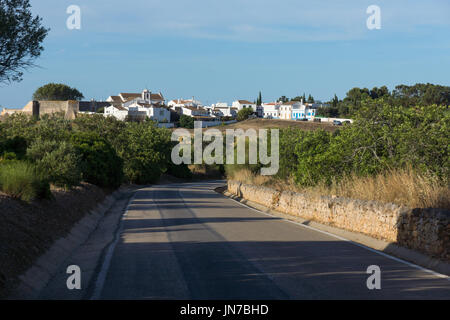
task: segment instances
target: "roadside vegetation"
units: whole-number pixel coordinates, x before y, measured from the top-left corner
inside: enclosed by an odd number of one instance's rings
[[[164,172],[177,177],[190,178],[190,172],[186,165],[171,165],[170,156],[173,144],[170,140],[171,132],[163,128],[157,128],[152,121],[137,122],[123,122],[110,118],[105,118],[101,115],[80,116],[74,120],[65,120],[62,115],[47,116],[37,119],[24,115],[17,114],[6,118],[0,124],[0,190],[13,197],[26,201],[51,198],[50,186],[70,189],[85,181],[105,189],[115,189],[123,183],[148,184],[157,182]]]
[[[261,165],[236,165],[226,166],[227,178],[288,190],[396,203],[413,207],[429,207],[450,208],[449,176],[450,172],[450,111],[447,105],[436,105],[406,107],[400,104],[393,105],[391,99],[380,98],[363,100],[355,116],[354,124],[341,127],[336,132],[328,132],[323,130],[303,131],[293,128],[280,129],[280,168],[277,175],[269,177],[258,176]]]
[[[244,108],[240,110],[237,115],[237,121],[243,121],[249,119],[250,116],[254,113],[252,108]]]

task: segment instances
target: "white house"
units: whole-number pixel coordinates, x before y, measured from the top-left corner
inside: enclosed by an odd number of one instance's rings
[[[269,103],[263,103],[262,106],[262,110],[263,108],[262,114],[263,118],[267,118],[278,119],[280,116],[280,109],[279,111],[280,104],[276,102],[273,102]]]
[[[161,106],[143,102],[135,102],[128,106],[129,115],[138,117],[141,116],[147,117],[154,121],[161,122],[170,122],[170,110],[166,107]]]
[[[170,100],[167,105],[173,109],[175,109],[175,107],[189,106],[194,107],[203,107],[203,105],[201,101],[197,100],[196,101],[194,97],[191,99],[178,99]]]
[[[318,104],[312,104],[308,103],[304,104],[303,101],[299,105],[295,105],[292,110],[291,120],[304,119],[313,120],[315,117],[317,109],[320,105]]]
[[[244,108],[250,108],[254,111],[252,112],[257,112],[256,104],[247,100],[237,100],[232,103],[232,107],[237,109],[239,111],[243,109]]]
[[[143,120],[147,117],[158,122],[170,122],[170,110],[164,106],[164,98],[161,93],[157,94],[153,94],[147,90],[143,90],[142,94],[130,93],[120,93],[119,96],[111,96],[106,100],[111,103],[111,106],[105,108],[104,116],[113,116],[120,120],[125,120],[127,116],[136,119]]]
[[[279,108],[280,112],[280,119],[289,120],[293,119],[292,118],[292,114],[294,109],[296,110],[301,109],[302,105],[302,103],[297,101],[288,101],[290,102],[285,102],[281,104]]]
[[[208,116],[209,114],[208,110],[201,108],[190,106],[183,106],[181,107],[182,115],[192,116],[190,117],[201,116]]]
[[[146,102],[157,105],[162,105],[166,102],[161,92],[155,94],[146,89],[139,93],[121,93],[117,96],[111,96],[106,99],[106,101],[111,103],[111,105],[115,105],[126,106],[124,105],[133,101],[139,101]]]
[[[225,106],[227,107],[221,106],[216,106],[212,109],[211,113],[219,117],[233,117],[233,118],[237,116],[237,108],[234,108],[230,106]]]
[[[112,116],[118,119],[119,120],[124,121],[128,115],[128,109],[125,108],[121,106],[116,106],[112,105],[108,107],[105,107],[104,110],[104,115],[105,117]]]

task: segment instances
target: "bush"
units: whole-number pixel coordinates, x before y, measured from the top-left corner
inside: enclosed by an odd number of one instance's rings
[[[170,131],[163,128],[156,128],[154,122],[132,123],[127,123],[127,127],[121,134],[119,138],[122,142],[119,148],[119,153],[124,161],[124,173],[128,182],[139,184],[145,184],[157,182],[161,174],[167,170],[167,166],[170,160],[171,147],[172,143],[170,140]]]
[[[89,132],[84,133],[79,132],[72,135],[71,142],[81,156],[81,164],[83,180],[101,187],[115,188],[119,187],[123,179],[123,161],[119,157],[116,152],[108,142],[95,133]]]
[[[16,137],[6,139],[2,141],[0,141],[0,157],[12,159],[10,158],[16,158],[21,159],[25,156],[27,147],[27,143],[25,139],[21,137],[17,136],[14,136]]]
[[[290,177],[295,171],[297,166],[298,161],[298,157],[295,151],[295,146],[300,143],[306,134],[306,132],[296,129],[292,128],[280,129],[279,152],[280,152],[279,159],[280,163],[279,170],[277,177],[282,179],[286,179]]]
[[[118,138],[121,132],[125,129],[126,125],[123,121],[118,120],[113,117],[106,117],[106,119],[103,115],[95,114],[93,115],[78,115],[76,119],[72,121],[72,125],[74,130],[78,132],[95,132],[100,136],[105,139],[117,150],[117,146],[122,142],[118,142]]]
[[[191,129],[195,128],[194,127],[194,118],[191,117],[186,115],[181,115],[179,123],[180,123],[180,127]]]
[[[248,119],[250,115],[254,114],[253,113],[253,109],[251,108],[244,108],[240,110],[237,115],[237,121],[243,121]]]
[[[330,183],[332,178],[336,175],[336,171],[332,167],[332,163],[329,152],[332,135],[329,133],[322,130],[318,130],[320,131],[308,132],[295,147],[295,154],[298,158],[295,173],[295,181],[301,185],[306,186],[314,185],[320,181],[325,180]]]
[[[168,165],[167,172],[167,173],[175,177],[185,179],[191,179],[193,175],[191,171],[187,165],[185,164],[175,165],[170,160]]]
[[[48,181],[43,176],[38,173],[37,168],[33,165],[23,161],[8,161],[0,164],[0,186],[1,190],[12,197],[26,201],[31,201],[37,199],[47,199],[51,197],[50,187]]]
[[[49,182],[57,186],[69,188],[73,186],[78,185],[81,181],[82,165],[81,158],[74,147],[70,143],[66,142],[48,141],[36,140],[27,151],[27,156],[36,163],[38,170],[47,177]]]

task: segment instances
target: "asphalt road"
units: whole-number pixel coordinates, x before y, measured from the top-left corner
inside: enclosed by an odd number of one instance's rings
[[[104,280],[97,283],[98,299],[430,299],[450,299],[450,281],[326,234],[277,218],[265,215],[248,208],[213,191],[214,187],[224,184],[219,182],[204,182],[157,186],[139,190],[130,204],[118,234],[118,240],[109,259],[101,270]],[[368,290],[366,282],[369,276],[366,272],[369,265],[378,265],[381,270],[381,289]]]

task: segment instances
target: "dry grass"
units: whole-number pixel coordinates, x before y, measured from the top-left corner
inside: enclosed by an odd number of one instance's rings
[[[287,190],[308,193],[314,195],[334,195],[349,198],[365,200],[373,200],[388,203],[394,203],[407,206],[413,208],[441,208],[450,209],[450,189],[448,183],[441,181],[431,174],[420,173],[410,168],[406,169],[401,169],[391,170],[383,174],[367,177],[360,177],[354,176],[346,177],[339,182],[335,182],[330,186],[323,184],[319,184],[313,187],[302,188],[298,187],[292,179],[289,181],[281,181],[275,178],[264,176],[255,175],[249,170],[245,169],[231,173],[229,178],[246,183],[257,185],[263,185],[275,188],[278,190]]]
[[[216,179],[222,178],[222,174],[219,169],[218,166],[201,164],[202,165],[196,164],[190,164],[192,165],[188,165],[188,167],[191,171],[194,179],[204,179],[202,178],[208,179],[208,178],[212,179]]]

